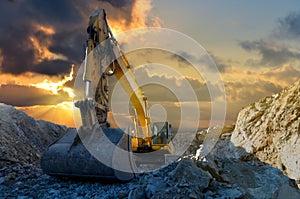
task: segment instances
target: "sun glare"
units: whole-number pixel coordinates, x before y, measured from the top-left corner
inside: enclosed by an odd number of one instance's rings
[[[72,98],[75,96],[72,88],[68,87],[65,86],[65,82],[66,83],[73,80],[74,70],[74,64],[72,64],[72,67],[70,72],[69,75],[65,76],[64,76],[63,80],[56,82],[54,82],[50,80],[46,79],[43,82],[32,84],[29,85],[31,86],[45,90],[49,91],[53,94],[57,96],[59,91],[63,91],[67,92],[70,98]]]

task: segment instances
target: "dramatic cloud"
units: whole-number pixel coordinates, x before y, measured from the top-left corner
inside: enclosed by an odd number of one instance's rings
[[[265,71],[261,73],[262,77],[265,79],[283,86],[287,86],[295,82],[299,79],[300,75],[300,70],[287,64],[288,65],[284,65],[281,67],[270,70]]]
[[[161,21],[153,15],[149,15],[152,8],[151,0],[92,0],[88,1],[80,0],[55,0],[51,1],[29,0],[0,1],[0,101],[14,105],[38,119],[44,119],[63,124],[74,126],[72,115],[72,91],[74,76],[70,70],[74,63],[76,71],[84,58],[84,48],[86,37],[86,28],[90,14],[96,9],[101,7],[106,9],[109,23],[114,33],[134,28],[159,25]],[[233,62],[211,52],[209,53],[220,71],[226,88],[228,105],[227,120],[235,120],[238,111],[244,106],[268,95],[272,95],[299,78],[300,71],[296,68],[300,66],[300,50],[296,43],[292,48],[290,44],[295,41],[299,41],[299,19],[300,14],[298,11],[280,19],[276,30],[277,36],[273,37],[240,42],[239,45],[245,50],[252,53],[245,68],[240,68],[240,63]],[[185,96],[183,104],[188,111],[195,109],[195,103],[200,104],[201,121],[210,121],[211,99],[208,86],[212,86],[209,77],[206,83],[187,60],[199,61],[205,66],[209,66],[210,58],[200,59],[199,55],[193,53],[189,54],[183,52],[176,55],[162,50],[151,51],[143,49],[143,51],[126,55],[132,65],[137,66],[134,70],[137,76],[147,78],[153,82],[163,82],[174,87],[176,92],[170,90],[171,86],[162,86],[158,84],[143,85],[143,89],[149,100],[149,105],[160,104],[165,107],[168,113],[168,119],[175,120],[174,125],[179,123],[180,110],[177,95]],[[196,94],[196,102],[192,97],[189,92],[183,85],[185,79]],[[246,66],[261,66],[260,70],[252,69]],[[152,63],[158,63],[167,68],[158,68]]]
[[[54,39],[54,35],[58,32],[65,32],[65,40],[72,31],[77,35],[82,33],[75,28],[75,25],[80,19],[74,7],[65,1],[42,2],[38,1],[17,1],[12,3],[4,1],[2,1],[0,7],[0,19],[10,19],[10,21],[4,20],[0,20],[0,24],[1,28],[0,33],[0,47],[2,50],[3,59],[2,66],[2,72],[7,73],[20,74],[28,71],[37,72],[45,74],[54,74],[65,73],[69,70],[70,66],[73,61],[80,61],[79,52],[70,56],[66,56],[60,52],[51,49],[52,45],[54,44],[62,46],[75,47],[79,49],[82,44],[74,43],[70,46],[68,42],[60,43]],[[57,61],[63,62],[63,64],[55,65]],[[41,70],[44,66],[47,70]]]
[[[282,38],[293,39],[300,39],[300,11],[296,12],[291,13],[285,17],[280,19],[279,20],[279,25],[277,29],[275,31],[275,35]]]
[[[210,55],[212,59],[215,63],[219,71],[219,72],[223,73],[230,69],[232,65],[233,64],[237,64],[237,62],[233,61],[229,59],[230,60],[225,60],[220,57],[216,55],[211,52],[209,52]]]
[[[134,70],[137,81],[142,85],[143,90],[149,98],[150,100],[157,101],[162,101],[167,102],[169,101],[174,102],[178,100],[178,97],[182,97],[186,102],[195,101],[195,99],[199,101],[211,101],[210,91],[208,87],[214,88],[215,87],[212,82],[206,82],[202,80],[202,79],[199,73],[197,78],[186,75],[179,74],[182,71],[176,71],[179,73],[174,73],[172,67],[162,68],[162,65],[144,65],[143,67],[139,67]]]
[[[263,40],[259,40],[257,41],[246,41],[240,42],[240,46],[247,51],[252,52],[257,52],[261,56],[261,60],[249,59],[247,63],[247,64],[251,66],[263,66],[276,67],[281,66],[281,65],[291,61],[300,60],[300,51],[293,51],[286,47],[281,46],[277,44],[274,42],[267,42]]]
[[[246,63],[247,66],[266,67],[279,67],[286,64],[296,65],[300,66],[300,50],[299,46],[300,30],[300,12],[293,12],[286,16],[278,19],[278,24],[272,33],[270,33],[268,37],[251,41],[242,41],[238,43],[245,51],[257,53],[261,57],[254,56],[248,59]]]
[[[4,74],[0,74],[0,102],[10,104],[16,106],[23,106],[46,105],[53,105],[67,101],[71,101],[73,95],[73,90],[68,84],[73,81],[73,67],[70,74],[63,77],[59,76],[50,76],[42,75],[35,73],[28,72],[24,74],[20,75]]]
[[[55,75],[68,72],[70,65],[74,63],[79,66],[84,56],[84,48],[86,37],[86,29],[89,17],[96,9],[101,7],[106,9],[109,21],[113,29],[119,31],[139,27],[144,27],[148,25],[155,25],[157,22],[155,17],[151,18],[147,16],[152,7],[150,0],[141,2],[132,0],[126,1],[119,0],[113,1],[104,0],[100,1],[95,0],[91,1],[73,0],[75,1],[63,0],[44,1],[34,0],[26,1],[1,1],[0,4],[0,54],[1,68],[3,73],[20,74],[29,71],[44,74]]]
[[[37,0],[17,1],[10,0],[0,2],[0,94],[0,101],[5,103],[14,105],[38,119],[44,119],[73,126],[72,111],[72,99],[74,78],[73,71],[76,73],[84,57],[85,42],[87,37],[86,29],[90,15],[98,8],[104,8],[107,12],[108,21],[114,33],[130,29],[149,26],[159,26],[161,22],[158,18],[150,14],[152,7],[151,0],[140,1],[134,0],[116,0],[112,1],[108,0],[89,0],[91,1],[77,0],[72,1],[66,0],[55,0],[47,2]],[[67,76],[70,70],[73,65],[71,73]]]
[[[247,82],[237,81],[235,82],[227,82],[226,85],[226,89],[227,93],[228,101],[233,102],[239,102],[240,105],[241,103],[245,104],[249,104],[260,99],[264,97],[280,91],[283,88],[271,82],[265,81],[257,81]]]
[[[271,82],[260,79],[259,81],[255,81],[254,79],[251,81],[243,81],[227,82],[225,83],[227,99],[227,114],[226,119],[235,121],[237,117],[238,112],[240,111],[243,106],[246,106],[254,102],[267,96],[269,96],[279,92],[282,90],[282,87]]]
[[[179,66],[182,67],[187,67],[191,65],[192,64],[188,62],[191,61],[200,65],[206,67],[205,70],[210,71],[215,71],[210,68],[214,67],[213,64],[214,63],[217,68],[219,72],[224,73],[227,68],[231,66],[231,60],[227,61],[227,62],[222,59],[216,55],[215,55],[211,52],[206,52],[208,53],[206,54],[210,56],[203,55],[195,55],[189,54],[185,52],[179,52],[179,54],[173,54],[171,55],[171,59],[173,59],[177,60]]]
[[[224,74],[223,79],[225,87],[227,100],[227,120],[235,120],[240,109],[245,106],[267,96],[269,96],[279,92],[284,88],[290,85],[299,79],[300,75],[300,69],[298,69],[289,65],[285,65],[275,68],[269,68],[261,71],[254,69],[242,69],[238,67],[233,67],[228,73]]]

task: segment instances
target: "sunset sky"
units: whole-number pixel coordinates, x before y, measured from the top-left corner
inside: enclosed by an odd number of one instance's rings
[[[300,16],[299,1],[293,0],[279,1],[243,1],[229,0],[225,1],[179,0],[112,0],[54,0],[50,1],[30,0],[2,0],[0,4],[0,102],[12,105],[25,112],[37,119],[43,119],[70,126],[74,126],[71,108],[72,104],[74,77],[84,57],[84,48],[88,18],[97,8],[106,8],[109,23],[115,34],[122,31],[143,27],[160,27],[173,29],[183,33],[195,40],[206,49],[215,62],[220,72],[225,86],[227,103],[227,113],[226,120],[230,123],[236,119],[238,111],[243,107],[261,98],[278,92],[300,78]],[[205,84],[200,80],[194,85],[205,92]],[[204,115],[203,120],[209,120],[208,114]]]

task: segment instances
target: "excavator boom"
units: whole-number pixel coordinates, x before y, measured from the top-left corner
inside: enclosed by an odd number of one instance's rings
[[[87,31],[88,35],[85,59],[84,62],[84,71],[82,79],[84,84],[84,99],[75,102],[75,106],[80,109],[82,125],[78,130],[74,129],[69,129],[64,137],[57,142],[50,146],[48,150],[44,153],[41,159],[41,166],[44,172],[50,175],[60,176],[87,177],[125,181],[132,179],[137,171],[134,158],[131,152],[158,150],[167,145],[170,133],[169,130],[162,133],[165,137],[160,138],[153,142],[153,135],[150,126],[150,119],[147,99],[136,80],[128,61],[120,48],[111,31],[106,19],[106,13],[104,9],[99,9],[90,17]],[[133,105],[136,113],[134,120],[136,127],[136,137],[131,137],[120,129],[116,128],[109,128],[109,124],[107,120],[107,114],[109,110],[108,77],[113,75],[115,76],[127,94]],[[100,65],[101,76],[95,94],[92,92],[94,69]],[[120,158],[120,154],[118,154],[118,147],[128,152],[126,156]],[[116,166],[125,164],[126,171],[118,170]],[[102,65],[103,60],[110,63],[107,68]],[[96,60],[94,57],[96,53],[101,53]],[[101,157],[105,162],[98,161],[97,157]],[[90,150],[97,151],[97,155],[92,154]],[[142,130],[142,135],[138,130],[140,126]],[[95,64],[95,60],[99,62],[99,65]],[[170,125],[164,125],[166,129]],[[165,140],[159,142],[157,140]]]

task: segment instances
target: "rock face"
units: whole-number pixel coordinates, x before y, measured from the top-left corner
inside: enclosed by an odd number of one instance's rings
[[[277,94],[263,99],[246,107],[239,113],[235,129],[232,135],[231,140],[235,146],[242,147],[249,153],[254,154],[261,161],[280,169],[292,179],[300,180],[300,79],[288,88]]]
[[[13,163],[28,164],[37,164],[41,154],[51,143],[55,141],[64,134],[67,128],[64,126],[57,125],[52,123],[40,120],[41,121],[36,121],[31,117],[27,116],[24,112],[18,110],[10,106],[0,103],[0,155],[0,166],[7,164]]]

